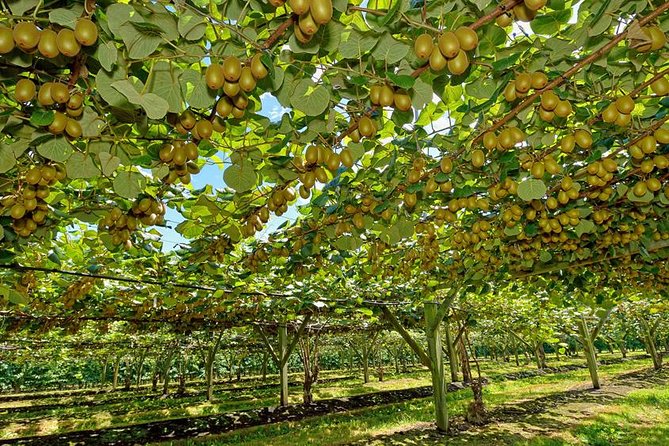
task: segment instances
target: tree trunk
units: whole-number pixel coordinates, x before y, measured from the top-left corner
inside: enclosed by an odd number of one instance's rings
[[[369,348],[367,345],[363,345],[362,350],[362,358],[363,374],[363,378],[364,384],[370,383],[369,382]]]
[[[102,364],[100,380],[100,387],[101,389],[105,387],[106,381],[107,371],[109,359],[110,358],[106,357],[105,358]]]
[[[645,318],[640,318],[644,336],[647,349],[652,358],[653,364],[655,370],[660,370],[662,367],[662,356],[658,353],[655,342],[655,330],[651,328]]]
[[[114,390],[116,390],[118,383],[119,372],[121,357],[117,356],[114,363],[113,377],[112,388]]]
[[[280,346],[279,350],[280,356],[282,362],[279,366],[280,378],[280,406],[286,406],[289,404],[288,381],[288,341],[287,326],[283,324],[279,326],[279,342]]]
[[[214,357],[213,353],[210,348],[206,355],[205,368],[206,392],[206,401],[213,401],[213,375]]]
[[[583,344],[586,360],[594,389],[600,389],[600,385],[596,358],[594,352],[594,347],[588,326],[584,316],[581,316],[580,320],[578,321],[579,333],[581,341]]]
[[[438,431],[448,432],[448,414],[446,396],[446,386],[444,376],[444,369],[442,348],[441,341],[441,322],[438,318],[439,303],[427,302],[424,304],[425,312],[426,331],[429,356],[431,360],[431,374],[433,389],[433,394],[435,409],[435,418]]]
[[[444,329],[446,346],[449,359],[449,363],[451,379],[451,382],[457,382],[459,379],[459,369],[457,355],[455,347],[453,344],[453,342],[450,330],[449,318],[447,317],[443,320]]]
[[[265,350],[263,353],[261,369],[262,380],[263,382],[266,380],[267,376],[268,362],[269,356],[267,351]]]

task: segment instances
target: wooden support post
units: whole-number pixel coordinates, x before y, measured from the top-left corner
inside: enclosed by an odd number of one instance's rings
[[[439,304],[434,302],[426,302],[424,305],[425,312],[426,331],[428,347],[428,353],[430,358],[432,382],[434,391],[435,417],[438,430],[446,432],[448,429],[448,415],[446,397],[447,390],[444,377],[444,368],[441,339],[441,321],[439,318]]]
[[[594,389],[600,389],[600,384],[599,380],[597,363],[594,350],[593,340],[584,316],[582,315],[578,321],[579,334],[582,342],[587,363],[593,386]]]
[[[287,325],[282,323],[279,327],[279,354],[280,362],[279,366],[280,380],[280,405],[284,406],[288,405],[288,358],[289,354],[288,347],[288,340]]]
[[[446,351],[447,350],[449,358],[449,364],[451,377],[451,381],[455,382],[459,381],[458,372],[459,374],[458,360],[456,351],[455,346],[453,342],[450,330],[449,318],[447,316],[444,320],[445,329],[444,327],[445,336],[445,340],[447,345]]]
[[[641,317],[640,320],[648,352],[651,356],[653,361],[654,369],[659,371],[662,367],[662,357],[658,354],[655,342],[655,329],[651,327],[645,318]]]

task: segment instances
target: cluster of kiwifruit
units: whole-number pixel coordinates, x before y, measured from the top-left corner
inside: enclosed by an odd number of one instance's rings
[[[490,198],[494,201],[500,200],[509,195],[513,195],[517,194],[518,183],[511,178],[507,176],[504,180],[499,183],[492,186],[488,190],[488,194]]]
[[[96,279],[94,278],[83,278],[74,282],[69,285],[64,293],[61,297],[61,300],[66,308],[72,308],[76,302],[87,295],[91,291],[95,285]]]
[[[515,79],[509,82],[505,89],[503,94],[506,101],[511,102],[515,101],[517,99],[525,97],[531,89],[540,90],[544,88],[548,83],[548,78],[545,73],[538,71],[530,73],[525,72],[517,75]]]
[[[553,218],[549,218],[545,216],[540,217],[536,222],[543,233],[553,233],[558,234],[562,232],[564,228],[569,226],[576,227],[580,222],[580,213],[578,209],[571,209],[565,212],[562,212]],[[549,197],[551,198],[556,199],[553,197]]]
[[[448,210],[454,213],[462,209],[487,211],[490,207],[489,201],[483,197],[479,197],[475,195],[472,195],[468,197],[454,198],[450,200],[447,205]]]
[[[529,153],[522,153],[518,158],[522,168],[530,172],[533,177],[537,179],[543,179],[545,172],[551,175],[555,175],[561,172],[561,167],[550,153],[541,159],[535,160]]]
[[[410,169],[407,174],[407,181],[410,185],[418,182],[422,179],[424,170],[426,166],[426,160],[422,157],[416,157],[413,161]]]
[[[360,142],[363,137],[372,138],[378,131],[378,123],[366,114],[363,114],[357,121],[357,126],[354,130],[350,131],[348,135],[354,143]],[[351,126],[355,125],[352,120]]]
[[[321,26],[325,25],[331,21],[334,12],[331,0],[288,0],[287,2],[294,13],[298,16],[294,26],[295,39],[304,44],[308,43]],[[270,4],[276,7],[280,7],[286,3],[286,0],[269,0]]]
[[[614,245],[626,245],[634,241],[638,241],[639,239],[644,233],[646,229],[643,224],[638,224],[633,227],[626,225],[622,225],[620,231],[607,231],[602,238],[597,239],[597,246],[601,248],[607,248]]]
[[[586,181],[592,186],[599,187],[603,187],[613,180],[614,174],[618,169],[618,164],[613,158],[609,157],[596,161],[589,164],[586,168],[587,174]]]
[[[557,195],[557,200],[561,205],[565,205],[571,200],[575,200],[579,198],[580,194],[580,184],[576,182],[569,176],[564,176],[561,180],[560,184],[560,188]]]
[[[16,101],[22,103],[28,103],[32,101],[37,97],[37,101],[41,106],[55,110],[53,120],[47,127],[48,131],[56,135],[64,133],[71,138],[79,138],[82,134],[82,129],[80,124],[77,120],[83,115],[84,96],[81,92],[71,93],[67,85],[60,82],[47,82],[41,85],[38,92],[35,84],[31,79],[23,78],[16,82],[14,94]]]
[[[454,75],[459,75],[465,72],[470,64],[467,51],[472,51],[476,49],[478,45],[478,37],[475,31],[470,28],[465,26],[461,26],[454,31],[447,31],[441,34],[437,40],[436,45],[432,36],[426,33],[419,36],[414,43],[414,48],[416,56],[422,60],[428,59],[429,65],[433,71],[439,72],[447,68],[450,73]]]
[[[61,54],[68,57],[76,57],[81,50],[81,46],[93,46],[98,40],[98,28],[89,18],[83,17],[76,21],[74,30],[67,28],[60,29],[58,33],[50,28],[40,29],[32,22],[20,22],[9,28],[0,24],[0,54],[6,54],[12,51],[15,47],[28,54],[38,51],[44,58],[56,58]]]
[[[320,145],[311,145],[306,148],[304,159],[300,157],[296,157],[294,163],[295,167],[300,171],[300,179],[302,183],[299,189],[299,193],[302,198],[308,198],[310,194],[310,190],[314,185],[316,181],[323,183],[328,182],[328,177],[326,169],[335,172],[339,169],[340,165],[351,168],[354,162],[352,153],[349,148],[345,148],[339,153],[335,153],[331,148]]]
[[[221,118],[226,119],[231,115],[235,118],[242,118],[249,103],[247,95],[255,89],[258,81],[265,78],[268,74],[268,70],[261,61],[261,54],[258,53],[245,63],[241,62],[239,58],[232,56],[225,57],[222,63],[211,63],[205,73],[205,80],[209,88],[216,91],[222,89],[224,94],[219,99],[216,105],[216,112]]]
[[[386,107],[393,107],[401,111],[407,111],[411,109],[412,106],[410,94],[405,90],[397,89],[390,85],[386,84],[376,84],[370,87],[370,100],[372,105]]]
[[[563,137],[560,141],[560,149],[562,153],[572,153],[577,146],[583,149],[588,149],[592,146],[593,142],[592,135],[588,130],[584,129],[578,129],[573,132]]]
[[[664,47],[667,42],[666,34],[656,25],[650,25],[642,28],[642,32],[645,34],[645,39],[636,39],[632,38],[631,41],[632,47],[639,52],[644,53],[652,51],[656,51]]]
[[[66,172],[61,164],[46,164],[41,166],[34,166],[26,172],[23,185],[16,193],[3,199],[2,205],[5,209],[9,209],[9,213],[12,218],[12,226],[16,233],[24,237],[31,235],[38,227],[45,224],[48,213],[48,206],[45,200],[50,194],[49,187],[66,178]]]
[[[202,140],[208,140],[212,135],[215,130],[220,133],[225,130],[225,124],[217,117],[211,120],[197,116],[189,109],[187,109],[179,115],[168,115],[168,122],[170,122],[178,133],[184,135],[190,135],[192,139],[197,141]]]
[[[515,126],[509,126],[500,131],[498,135],[491,131],[487,132],[483,135],[482,141],[485,148],[490,151],[496,149],[502,151],[508,150],[525,140],[526,136],[522,130]]]
[[[158,153],[160,160],[164,163],[169,166],[169,172],[162,180],[168,184],[173,184],[179,181],[185,185],[191,183],[191,175],[199,173],[200,169],[196,162],[198,158],[198,148],[196,144],[191,141],[176,140],[171,143],[164,144],[160,149]]]
[[[490,230],[492,229],[492,225],[486,220],[477,220],[472,226],[471,231],[466,231],[462,230],[454,233],[452,239],[453,243],[458,246],[465,247],[469,245],[475,245],[481,241],[491,238]]]
[[[650,176],[644,180],[640,180],[633,185],[632,191],[635,196],[640,197],[644,196],[648,192],[654,193],[662,189],[662,184],[660,180],[656,177]]]
[[[497,16],[496,22],[499,26],[504,27],[510,26],[515,18],[520,21],[529,22],[535,18],[538,10],[545,6],[548,0],[525,0],[524,2],[516,6],[510,11],[505,12],[498,17]]]
[[[561,100],[551,89],[542,93],[539,109],[539,116],[543,121],[550,122],[556,117],[561,118],[567,118],[573,111],[571,104],[568,100]]]
[[[657,144],[669,144],[669,129],[665,128],[659,128],[651,135],[646,135],[640,139],[628,149],[629,153],[632,158],[633,162],[640,162],[642,164],[651,160],[642,160],[648,155],[655,153],[657,148]],[[666,168],[665,161],[667,157],[663,155],[657,155],[653,160],[653,165],[656,165],[660,169]]]
[[[502,223],[507,227],[511,228],[515,226],[522,218],[524,214],[522,209],[519,205],[515,204],[509,207],[508,207],[502,211],[501,216]]]
[[[102,218],[98,224],[98,231],[106,231],[111,235],[112,243],[116,245],[124,244],[126,248],[130,248],[132,244],[130,240],[131,233],[137,229],[141,223],[146,226],[159,225],[163,223],[166,210],[166,206],[161,202],[151,197],[143,197],[135,202],[130,211],[125,212],[119,207],[114,207]]]
[[[666,77],[661,77],[651,83],[650,88],[653,93],[659,96],[665,96],[669,95],[669,79]]]
[[[592,189],[587,192],[587,197],[592,200],[608,201],[610,199],[614,192],[613,188],[609,186],[606,187],[593,189]]]
[[[269,199],[266,206],[259,207],[256,210],[246,217],[245,222],[242,224],[241,231],[243,237],[251,237],[257,232],[263,230],[263,224],[269,220],[270,205],[277,215],[282,215],[287,209],[287,203],[284,210],[283,202],[278,208],[274,203],[274,194],[283,192],[281,189],[277,189]],[[279,201],[278,196],[276,201]]]
[[[631,114],[634,110],[635,106],[634,98],[626,95],[618,98],[606,107],[602,112],[602,120],[607,123],[614,123],[621,127],[627,127],[631,122]]]

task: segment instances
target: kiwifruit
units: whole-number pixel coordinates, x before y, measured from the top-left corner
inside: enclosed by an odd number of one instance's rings
[[[237,57],[233,56],[229,56],[224,59],[222,66],[223,73],[226,81],[231,82],[237,82],[241,74],[242,66],[240,61]]]
[[[309,36],[313,36],[318,30],[318,24],[314,20],[310,12],[307,12],[301,15],[300,14],[298,21],[298,25],[300,29],[305,35]]]
[[[369,93],[371,104],[376,105],[380,104],[380,97],[382,89],[382,85],[378,84],[375,84],[370,87],[370,95]]]
[[[540,9],[546,5],[547,1],[548,0],[524,0],[524,3],[527,8],[533,11],[536,11]]]
[[[447,31],[440,36],[438,40],[438,45],[441,52],[443,56],[449,59],[456,57],[461,48],[459,40],[456,34],[451,31]]]
[[[305,159],[307,163],[312,165],[317,163],[318,161],[318,155],[319,151],[317,147],[312,145],[308,147],[307,148],[305,155]]]
[[[510,81],[505,88],[503,93],[504,97],[507,102],[512,102],[516,100],[518,96],[517,95],[517,91],[515,85],[515,81]]]
[[[38,50],[41,55],[47,58],[55,58],[60,54],[57,43],[57,36],[56,32],[51,29],[47,28],[41,32],[40,39],[38,45]]]
[[[431,35],[424,33],[417,38],[414,43],[414,49],[416,56],[420,59],[427,59],[430,55],[434,47],[433,39]]]
[[[182,166],[186,164],[187,160],[187,150],[183,144],[174,147],[172,155],[172,162],[178,166]]]
[[[165,163],[169,163],[172,159],[173,155],[173,149],[172,145],[168,144],[164,144],[160,149],[158,153],[159,159]]]
[[[615,107],[615,103],[611,103],[610,105],[605,108],[602,112],[602,120],[607,123],[615,123],[618,118],[620,113],[618,111],[616,105]]]
[[[540,162],[534,162],[531,167],[530,172],[534,178],[540,179],[543,178],[545,171],[545,166],[543,162],[539,161]]]
[[[582,129],[577,129],[574,134],[575,142],[578,146],[584,149],[587,149],[591,147],[593,142],[592,136],[589,131]]]
[[[6,54],[10,52],[14,49],[15,45],[13,36],[12,29],[7,27],[3,25],[0,25],[0,54]]]
[[[248,98],[245,94],[241,93],[240,93],[232,99],[233,106],[238,108],[242,110],[244,110],[248,107],[249,103]]]
[[[616,108],[619,113],[631,114],[635,107],[634,101],[631,97],[627,96],[622,96],[616,99],[615,104]]]
[[[252,57],[250,65],[251,71],[256,80],[260,80],[264,78],[268,75],[268,71],[264,64],[262,63],[261,58],[261,54],[257,53]]]
[[[334,172],[339,168],[341,161],[340,155],[335,153],[331,153],[327,159],[326,162],[327,168],[332,172]]]
[[[213,120],[212,121],[213,130],[219,133],[224,133],[226,128],[224,120],[219,116],[214,116]]]
[[[561,99],[552,91],[547,91],[541,94],[541,107],[548,111],[553,111],[557,106]]]
[[[528,92],[532,86],[532,76],[528,73],[520,73],[515,80],[515,87],[517,92],[524,93]]]
[[[458,53],[457,56],[452,59],[448,60],[447,65],[449,70],[451,74],[455,75],[459,75],[465,72],[469,66],[469,62],[468,57],[466,52],[461,49]]]
[[[482,167],[485,163],[486,158],[484,153],[483,151],[479,149],[475,149],[472,153],[471,158],[471,162],[473,167],[478,168]]]
[[[50,165],[45,165],[41,167],[41,173],[42,179],[47,180],[45,181],[49,182],[55,179],[56,175],[56,170],[54,166]]]
[[[662,127],[655,130],[654,134],[655,140],[661,144],[669,144],[669,129]]]
[[[497,17],[496,22],[497,25],[503,28],[510,26],[513,22],[513,18],[511,14],[510,14],[506,12]]]
[[[571,102],[567,101],[560,101],[553,111],[557,117],[561,118],[565,118],[571,114],[573,110],[571,106]]]
[[[525,22],[529,22],[534,19],[536,15],[536,11],[530,9],[523,3],[516,6],[512,9],[517,20]]]
[[[231,98],[233,98],[238,95],[241,90],[240,85],[239,87],[239,82],[226,81],[223,86],[223,90],[225,94]]]
[[[478,45],[478,37],[475,31],[470,28],[466,26],[460,26],[455,32],[460,44],[460,48],[465,51],[471,51],[475,49]]]
[[[203,139],[208,140],[211,136],[213,132],[213,127],[210,121],[204,119],[197,122],[196,127],[196,131],[200,138]]]
[[[664,96],[669,95],[669,80],[665,77],[659,78],[650,85],[651,89],[656,95],[660,96]]]
[[[648,190],[652,192],[656,192],[660,190],[662,188],[662,184],[660,180],[659,179],[654,177],[650,177],[645,181]]]
[[[447,174],[453,171],[453,163],[452,159],[446,156],[445,156],[441,158],[440,163],[440,168],[441,172]]]
[[[81,45],[86,46],[90,46],[94,45],[97,41],[98,37],[98,30],[96,25],[88,18],[81,18],[76,21],[74,31],[74,35],[76,39]]]
[[[539,107],[539,115],[542,120],[547,122],[551,122],[555,117],[555,113],[552,111],[547,110],[542,107]]]
[[[300,43],[306,44],[307,43],[312,39],[313,35],[308,35],[303,32],[300,28],[299,25],[299,18],[298,21],[294,25],[294,34],[297,39]]]
[[[291,8],[295,14],[299,15],[303,14],[308,11],[309,11],[310,5],[310,1],[308,0],[288,0],[288,4]]]
[[[393,105],[394,97],[394,93],[392,87],[384,83],[381,87],[379,98],[379,105],[386,107]]]
[[[358,123],[358,128],[360,135],[366,137],[370,137],[374,135],[376,130],[375,131],[375,126],[372,120],[367,116],[362,116]]]
[[[60,104],[64,104],[68,102],[70,98],[70,94],[67,85],[60,83],[52,83],[50,87],[50,93],[52,100],[56,103]]]
[[[488,150],[492,150],[496,148],[498,143],[496,135],[492,132],[485,132],[482,139],[484,147]]]
[[[340,156],[341,162],[345,167],[350,168],[353,166],[354,162],[352,153],[350,149],[349,148],[345,148],[341,151]]]
[[[21,204],[18,203],[13,205],[10,211],[10,214],[12,218],[17,220],[22,218],[25,214],[26,212],[26,208]]]
[[[547,85],[548,81],[547,75],[546,74],[542,72],[536,71],[531,74],[531,85],[533,89],[538,90],[542,89]]]
[[[36,92],[36,87],[33,81],[29,79],[22,78],[16,83],[14,95],[16,100],[23,103],[28,102],[34,99]]]
[[[179,116],[179,122],[183,127],[183,128],[187,130],[191,130],[196,124],[197,120],[195,116],[191,110],[187,109]]]
[[[517,142],[514,136],[513,131],[508,128],[501,131],[497,139],[499,146],[503,149],[509,149],[513,147]]]
[[[638,181],[633,187],[633,194],[638,197],[644,196],[646,193],[648,189],[646,183],[643,181]]]
[[[232,112],[232,116],[237,119],[241,119],[244,115],[244,110],[234,106]]]
[[[57,42],[58,50],[64,55],[68,57],[73,57],[79,54],[81,47],[80,43],[76,39],[73,31],[67,28],[63,28],[58,32],[57,37]]]
[[[81,107],[76,109],[66,108],[66,114],[71,117],[76,118],[82,116],[84,109],[85,108]]]
[[[647,30],[651,39],[651,46],[650,51],[656,51],[660,49],[665,46],[667,40],[665,35],[663,31],[659,27],[655,26],[649,26]]]
[[[320,25],[324,25],[328,23],[332,19],[333,11],[333,6],[331,0],[311,0],[310,13],[314,20],[316,24]]]
[[[430,68],[434,71],[438,72],[443,70],[447,65],[448,61],[443,55],[439,47],[435,46],[430,56],[429,61]]]
[[[568,135],[564,137],[563,137],[561,141],[560,142],[560,147],[562,152],[565,153],[572,153],[574,149],[576,144],[576,140],[574,135]]]
[[[219,100],[216,105],[216,111],[218,115],[224,118],[228,117],[231,113],[233,108],[233,104],[227,96],[222,96]]]
[[[31,185],[36,185],[39,183],[42,178],[41,173],[41,169],[37,167],[33,167],[27,171],[25,177],[26,182]]]
[[[199,155],[198,152],[198,148],[196,144],[192,142],[188,142],[190,143],[185,144],[186,153],[187,157],[188,160],[193,161],[197,159]]]
[[[51,96],[51,86],[54,84],[51,82],[47,82],[42,84],[38,92],[37,98],[40,105],[45,106],[49,106],[54,104],[54,101]]]
[[[410,110],[412,105],[411,101],[411,97],[409,95],[406,91],[398,91],[394,93],[393,101],[395,108],[401,111],[406,111]]]
[[[54,118],[52,122],[48,127],[49,132],[56,134],[60,134],[64,132],[68,121],[68,117],[62,112],[56,111],[54,115]]]
[[[13,38],[16,45],[25,52],[29,52],[36,48],[39,42],[41,32],[33,22],[20,22],[13,27]]]
[[[79,122],[76,120],[69,118],[68,118],[65,130],[66,134],[72,138],[79,138],[82,134],[82,128]]]
[[[256,80],[254,76],[250,67],[245,65],[242,69],[239,80],[239,85],[242,90],[246,92],[251,92],[256,86]]]
[[[615,122],[616,125],[622,127],[627,127],[631,122],[631,114],[629,114],[619,113],[617,118]]]
[[[211,63],[207,68],[205,72],[205,80],[209,88],[213,90],[217,90],[221,88],[225,82],[225,78],[222,66],[217,63]]]
[[[70,95],[70,97],[67,103],[67,108],[70,109],[78,109],[82,107],[84,98],[83,99],[83,94],[79,92]]]

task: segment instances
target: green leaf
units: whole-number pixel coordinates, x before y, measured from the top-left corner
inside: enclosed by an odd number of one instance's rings
[[[146,185],[146,179],[141,173],[130,171],[120,171],[113,181],[113,187],[115,192],[122,197],[133,200],[141,193],[142,193]]]
[[[196,15],[190,11],[187,12],[179,16],[178,27],[179,34],[187,40],[193,41],[201,39],[204,35],[206,31],[206,24],[202,17]]]
[[[495,54],[497,47],[507,41],[507,35],[505,31],[494,23],[492,23],[483,27],[480,32],[477,33],[479,37],[479,43],[478,50],[480,54]]]
[[[224,171],[223,178],[226,184],[237,192],[244,192],[249,190],[256,186],[257,182],[257,175],[254,168],[254,166],[250,161],[245,161],[240,164],[233,164]]]
[[[580,237],[585,233],[591,233],[595,230],[595,226],[594,222],[585,219],[581,219],[576,227],[574,227],[574,230],[577,236]]]
[[[147,82],[145,91],[154,93],[168,102],[168,111],[174,113],[180,113],[183,109],[184,98],[183,97],[180,77],[182,73],[180,69],[175,65],[166,61],[158,61],[153,66],[149,81]]]
[[[28,297],[14,289],[0,284],[0,296],[8,301],[13,304],[18,305],[26,305],[29,301]]]
[[[98,46],[96,54],[99,62],[103,69],[107,71],[111,71],[114,66],[117,62],[118,58],[118,52],[115,45],[112,41],[108,41],[110,42],[100,43]]]
[[[551,35],[557,33],[560,29],[561,26],[567,23],[571,16],[571,10],[569,9],[546,13],[538,14],[536,18],[531,21],[530,25],[533,31],[537,34]]]
[[[33,111],[30,117],[30,123],[37,127],[41,127],[50,125],[54,121],[55,112],[51,110],[46,110],[41,108],[37,108],[33,110]]]
[[[640,203],[650,203],[654,198],[654,194],[650,191],[648,191],[648,189],[644,195],[640,197],[635,194],[634,195],[633,188],[630,188],[627,193],[626,195],[627,199],[633,202]]]
[[[102,128],[105,126],[105,122],[97,113],[92,107],[86,106],[84,109],[82,116],[79,122],[82,128],[82,136],[85,138],[95,138],[100,136]]]
[[[71,145],[64,136],[57,136],[50,139],[43,143],[38,145],[37,152],[44,157],[55,162],[64,162],[71,156],[74,151]]]
[[[74,152],[65,165],[68,178],[74,179],[81,178],[93,178],[99,175],[100,171],[94,163],[90,155],[78,152]]]
[[[83,10],[83,5],[79,4],[75,4],[70,8],[60,8],[52,10],[49,14],[49,20],[51,23],[55,23],[74,30],[75,23],[78,18],[82,16]]]
[[[0,143],[0,173],[5,173],[13,168],[16,164],[16,158],[13,152],[9,146],[5,144]]]
[[[378,61],[383,61],[389,65],[393,65],[403,59],[408,53],[410,48],[409,45],[394,39],[390,33],[384,33],[379,40],[375,48],[372,52],[372,56]]]
[[[342,37],[342,41],[339,48],[339,51],[343,58],[348,59],[359,59],[372,50],[376,45],[379,37],[371,34],[365,34],[356,30],[347,30]]]
[[[395,85],[403,89],[409,89],[413,87],[417,79],[410,75],[398,75],[391,72],[386,73],[386,77],[392,81]]]
[[[108,177],[111,177],[121,162],[120,158],[117,157],[108,152],[101,152],[97,155],[100,161],[100,167],[103,174]]]
[[[538,179],[527,179],[518,185],[518,195],[522,200],[526,201],[537,200],[542,198],[546,195],[547,188],[543,181]]]
[[[151,119],[157,120],[162,118],[167,114],[169,107],[168,102],[164,99],[156,94],[152,93],[148,93],[143,95],[141,105],[146,112],[148,117]]]
[[[39,0],[7,0],[8,5],[14,15],[21,16],[27,11],[35,7],[39,2]]]
[[[209,108],[214,105],[216,98],[216,93],[210,89],[207,86],[203,76],[195,70],[189,69],[181,73],[180,81],[182,92],[182,96],[185,97],[185,102],[190,106],[194,108]],[[193,88],[188,88],[190,84]]]
[[[321,85],[317,85],[310,79],[302,79],[295,87],[290,99],[291,104],[294,108],[303,112],[308,116],[317,116],[323,113],[330,105],[330,91]]]

